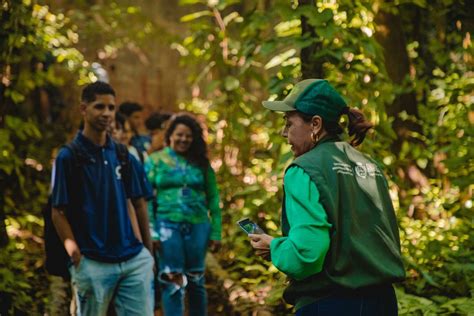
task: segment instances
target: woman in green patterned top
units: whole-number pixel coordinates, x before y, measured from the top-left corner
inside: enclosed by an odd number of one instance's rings
[[[184,290],[188,289],[189,305],[189,315],[207,315],[207,297],[204,285],[205,255],[209,245],[210,251],[217,251],[220,246],[221,234],[221,210],[219,204],[219,197],[215,174],[209,163],[206,144],[203,138],[203,132],[198,122],[189,115],[180,115],[172,119],[165,136],[165,141],[169,145],[162,150],[151,154],[146,165],[148,179],[156,190],[157,208],[153,219],[154,224],[153,239],[159,241],[159,280],[162,290],[162,299],[165,316],[184,315]]]

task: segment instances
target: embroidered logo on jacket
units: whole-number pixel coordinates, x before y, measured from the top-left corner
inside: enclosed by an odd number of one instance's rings
[[[365,180],[368,177],[377,177],[375,176],[383,177],[382,173],[379,170],[376,165],[372,163],[368,163],[356,162],[356,167],[355,165],[353,169],[348,163],[335,162],[333,165],[332,170],[336,171],[337,175],[338,174],[353,176],[355,175]]]

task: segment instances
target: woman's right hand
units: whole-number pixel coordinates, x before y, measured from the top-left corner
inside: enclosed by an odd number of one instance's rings
[[[255,253],[256,255],[261,257],[266,260],[271,260],[270,243],[275,238],[271,236],[266,234],[249,234],[248,237],[250,238],[251,246],[255,249]]]

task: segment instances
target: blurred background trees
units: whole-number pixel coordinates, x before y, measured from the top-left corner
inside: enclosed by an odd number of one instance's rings
[[[361,108],[377,126],[360,148],[380,162],[390,179],[391,191],[400,221],[403,252],[407,269],[408,280],[397,287],[401,314],[466,314],[474,309],[472,296],[474,285],[472,199],[474,164],[473,160],[474,88],[472,35],[474,10],[467,1],[435,0],[376,1],[180,0],[180,6],[163,1],[151,4],[146,1],[24,1],[2,1],[0,39],[0,188],[0,296],[1,314],[44,314],[50,304],[49,280],[43,269],[41,209],[47,197],[54,149],[66,142],[77,126],[77,99],[81,84],[108,77],[122,101],[129,98],[145,103],[149,111],[163,109],[193,111],[206,121],[213,165],[218,174],[224,209],[224,248],[216,257],[215,269],[222,268],[226,301],[213,300],[215,313],[232,310],[242,314],[260,310],[279,315],[289,310],[280,298],[284,279],[273,266],[254,258],[245,237],[234,223],[244,215],[253,218],[271,234],[278,235],[282,174],[292,155],[279,134],[283,118],[262,109],[261,100],[285,96],[299,78],[325,77],[339,89],[350,105]]]

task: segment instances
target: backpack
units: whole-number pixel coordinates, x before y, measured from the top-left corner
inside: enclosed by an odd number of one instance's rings
[[[51,275],[59,276],[66,280],[70,279],[68,267],[69,257],[57,232],[52,221],[52,196],[50,195],[47,203],[43,208],[42,213],[44,221],[45,266],[46,271]],[[82,167],[87,163],[89,159],[87,155],[79,145],[74,141],[62,147],[67,148],[72,154],[73,159],[72,180],[67,183],[71,185],[70,192],[76,196],[70,198],[81,204],[82,198],[78,193],[82,192],[83,180]],[[125,145],[113,142],[121,168],[121,175],[127,189],[131,177],[130,165],[127,147]]]

